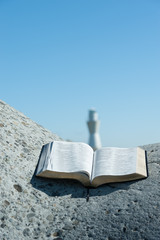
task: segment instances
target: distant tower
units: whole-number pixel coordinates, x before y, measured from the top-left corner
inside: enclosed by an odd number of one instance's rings
[[[100,122],[98,119],[98,115],[96,111],[92,109],[90,110],[89,111],[89,121],[87,122],[90,134],[89,140],[89,144],[93,149],[94,150],[99,149],[101,147],[101,143],[99,133],[98,133]]]

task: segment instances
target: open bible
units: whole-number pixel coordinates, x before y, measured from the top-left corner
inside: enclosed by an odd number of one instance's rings
[[[36,176],[52,178],[74,179],[80,181],[83,185],[88,186],[96,187],[106,183],[127,181],[139,179],[147,177],[146,160],[146,155],[144,150],[138,147],[136,148],[120,148],[106,147],[99,149],[94,152],[92,148],[88,145],[84,143],[72,142],[54,141],[43,146],[41,152],[37,166],[36,171]]]

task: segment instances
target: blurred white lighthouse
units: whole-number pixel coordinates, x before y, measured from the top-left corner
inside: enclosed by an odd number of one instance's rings
[[[89,141],[89,145],[93,148],[94,152],[95,150],[101,148],[101,143],[99,133],[98,134],[100,122],[98,119],[98,115],[96,111],[92,109],[90,110],[89,111],[89,121],[87,123],[89,130],[90,134]]]

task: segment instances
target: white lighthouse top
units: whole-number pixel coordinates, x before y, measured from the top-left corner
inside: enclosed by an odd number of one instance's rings
[[[89,121],[97,121],[98,120],[98,116],[97,112],[93,109],[90,109],[89,112]]]
[[[100,138],[98,131],[99,131],[100,121],[98,119],[98,115],[95,109],[90,109],[89,112],[89,121],[87,123],[89,130],[90,135],[89,140],[89,144],[93,149],[94,151],[100,148],[101,147],[101,143]]]

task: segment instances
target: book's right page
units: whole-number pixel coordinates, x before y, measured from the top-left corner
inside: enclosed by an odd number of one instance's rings
[[[97,186],[105,183],[112,182],[116,182],[127,181],[144,177],[146,177],[146,171],[145,152],[143,149],[139,150],[141,148],[114,148],[110,147],[112,148],[102,148],[96,151],[94,155],[94,161],[92,171],[92,181],[93,185]]]

